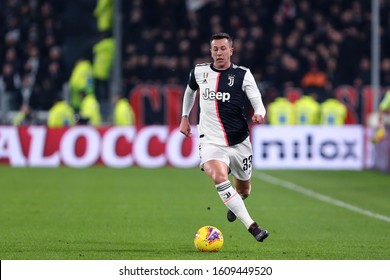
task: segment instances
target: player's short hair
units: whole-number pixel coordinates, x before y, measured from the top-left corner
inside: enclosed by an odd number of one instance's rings
[[[213,40],[227,39],[231,47],[233,43],[232,37],[227,33],[221,32],[219,33],[213,34],[210,39],[210,45]]]

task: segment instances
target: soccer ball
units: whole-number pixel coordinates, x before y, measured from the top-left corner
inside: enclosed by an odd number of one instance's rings
[[[194,239],[194,244],[197,251],[202,252],[216,252],[220,250],[222,248],[223,244],[223,236],[221,231],[215,227],[213,226],[202,226],[196,233]]]

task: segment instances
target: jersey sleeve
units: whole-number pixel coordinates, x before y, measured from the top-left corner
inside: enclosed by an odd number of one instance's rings
[[[182,110],[182,116],[188,116],[194,104],[196,96],[196,90],[191,89],[189,85],[187,85],[184,95],[183,99]]]
[[[183,98],[182,109],[182,116],[188,116],[194,104],[196,96],[197,88],[198,90],[199,86],[196,81],[195,76],[195,68],[190,72],[189,76],[188,83],[185,90]]]
[[[190,73],[188,81],[188,86],[193,90],[197,90],[199,87],[198,83],[196,82],[195,73],[195,67]]]
[[[265,107],[263,103],[260,91],[257,86],[256,82],[253,75],[249,69],[248,68],[244,77],[243,86],[243,90],[246,94],[254,110],[254,113],[257,114],[262,115],[260,116],[265,117],[266,111]]]

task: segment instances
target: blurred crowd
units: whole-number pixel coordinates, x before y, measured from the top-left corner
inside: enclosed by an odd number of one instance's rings
[[[371,28],[371,2],[362,0],[207,0],[138,0],[128,1],[122,0],[122,89],[127,93],[140,84],[172,84],[185,85],[190,69],[197,63],[210,61],[209,40],[212,33],[227,32],[234,38],[234,49],[233,62],[250,68],[264,93],[272,88],[278,97],[285,89],[293,87],[301,88],[305,93],[316,92],[320,103],[332,96],[332,91],[335,87],[346,84],[358,87],[370,84]],[[61,12],[68,2],[59,0],[2,0],[0,4],[0,111],[29,109],[48,111],[63,93],[64,85],[71,80],[71,69],[66,69],[64,59],[66,28],[61,20]],[[390,86],[390,0],[380,0],[381,48],[381,86]],[[89,0],[96,3],[95,14],[99,31],[107,37],[107,31],[112,31],[106,22],[112,18],[112,1]],[[98,102],[103,98],[107,104],[107,77],[103,76],[98,79]]]
[[[1,111],[12,110],[18,110],[23,106],[35,110],[49,110],[53,104],[54,100],[58,95],[67,79],[63,57],[63,39],[62,26],[58,16],[61,1],[44,1],[32,0],[28,1],[14,0],[0,1],[0,36],[1,40],[0,47],[0,73]]]
[[[234,63],[249,67],[255,75],[256,80],[281,92],[288,87],[300,87],[308,91],[316,90],[323,97],[338,85],[349,84],[357,87],[370,84],[370,63],[371,5],[370,1],[320,0],[313,1],[305,0],[296,1],[292,0],[239,0],[187,1],[175,0],[161,0],[147,1],[124,1],[124,37],[123,78],[126,87],[130,89],[141,82],[152,83],[164,83],[185,84],[191,67],[196,63],[210,61],[209,40],[211,34],[222,31],[230,33],[234,40]],[[390,1],[381,0],[380,4],[381,22],[381,83],[385,86],[390,86]]]

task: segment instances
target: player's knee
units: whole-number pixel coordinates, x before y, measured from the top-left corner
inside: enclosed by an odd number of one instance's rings
[[[211,174],[210,175],[211,178],[215,184],[219,184],[227,181],[228,179],[228,178],[225,174],[216,172],[215,172]]]
[[[228,180],[228,176],[227,174],[216,169],[205,169],[206,172],[208,176],[212,179],[215,184],[219,184],[224,182]]]

